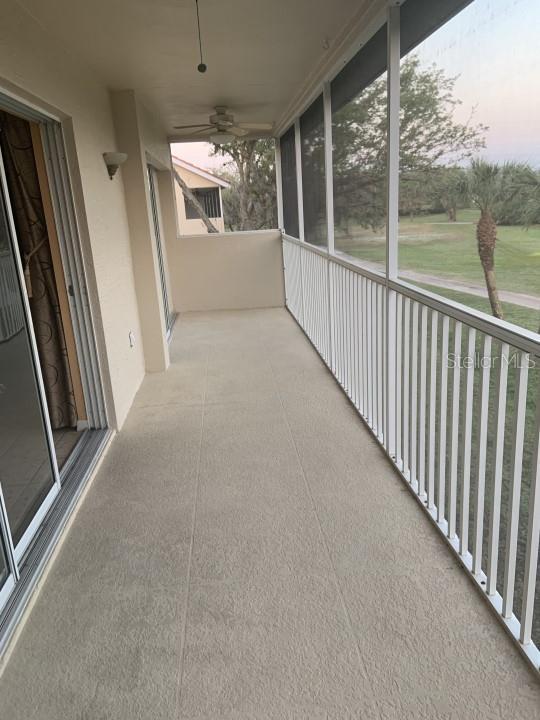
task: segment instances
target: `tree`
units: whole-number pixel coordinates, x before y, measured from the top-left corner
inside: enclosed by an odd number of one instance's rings
[[[411,214],[429,206],[433,199],[430,195],[430,187],[445,165],[458,166],[476,154],[484,145],[485,125],[473,123],[474,109],[466,123],[455,120],[455,110],[462,102],[454,96],[456,77],[446,77],[445,72],[434,65],[426,68],[421,67],[419,58],[412,54],[401,63],[400,158],[400,197],[401,211]],[[381,76],[362,91],[360,95],[333,114],[334,163],[336,221],[340,222],[340,215],[354,218],[363,227],[378,228],[385,222],[386,137],[387,133],[386,76]]]
[[[469,181],[467,172],[464,168],[458,167],[441,167],[434,170],[431,176],[431,184],[429,192],[433,199],[433,201],[441,207],[447,215],[449,222],[455,222],[457,218],[457,209],[465,207],[470,203],[469,192]]]
[[[540,220],[540,174],[525,164],[509,162],[502,165],[487,162],[481,159],[476,159],[471,162],[470,174],[470,193],[472,201],[481,212],[476,228],[476,235],[479,255],[486,281],[486,285],[493,315],[502,319],[503,313],[496,286],[495,267],[495,254],[497,239],[497,225],[503,224],[528,226]]]
[[[498,165],[479,159],[472,160],[470,175],[470,189],[472,201],[480,209],[480,217],[477,222],[476,233],[478,251],[485,278],[488,295],[493,315],[498,318],[504,318],[496,284],[495,267],[495,253],[497,237],[497,227],[493,215],[495,207],[504,199],[505,181],[503,169]]]
[[[230,184],[230,188],[223,192],[224,214],[227,225],[230,230],[244,230],[277,227],[277,207],[275,193],[275,169],[274,140],[269,138],[254,140],[240,140],[226,145],[215,145],[213,154],[231,158],[226,165],[224,175]]]

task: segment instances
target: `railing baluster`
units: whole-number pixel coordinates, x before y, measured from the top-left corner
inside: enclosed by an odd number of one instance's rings
[[[449,359],[448,353],[449,347],[449,318],[444,315],[442,324],[441,355],[440,407],[440,417],[439,421],[440,425],[439,438],[439,474],[437,508],[437,519],[440,524],[445,520],[446,495],[446,475],[447,453],[447,423],[448,401],[448,381]]]
[[[401,294],[397,294],[396,321],[396,406],[395,410],[396,418],[396,462],[399,468],[403,471],[402,442],[402,375],[403,371],[402,360],[402,332],[403,298]]]
[[[411,302],[409,298],[405,298],[404,304],[403,357],[403,408],[402,412],[403,438],[402,444],[403,454],[403,473],[410,481],[410,459],[409,455],[410,445],[410,419],[409,415],[410,399],[410,310]]]
[[[425,495],[425,477],[426,431],[426,384],[427,362],[427,320],[428,310],[427,306],[423,306],[421,313],[420,346],[420,382],[419,405],[419,426],[418,449],[418,493],[422,499]]]
[[[461,488],[460,540],[460,555],[465,556],[468,551],[469,517],[470,501],[470,473],[471,467],[472,433],[473,401],[476,337],[476,332],[474,328],[469,328],[468,333],[467,366],[466,383],[465,414],[463,449],[463,472]]]
[[[369,419],[369,381],[367,356],[368,358],[367,323],[368,312],[367,303],[367,278],[361,276],[362,300],[362,374],[363,396],[363,417]]]
[[[337,297],[339,321],[339,337],[338,341],[339,345],[339,350],[338,381],[343,385],[343,305],[343,281],[344,269],[337,265],[337,288],[338,292]]]
[[[384,319],[385,315],[383,286],[377,283],[376,285],[377,299],[377,391],[378,418],[377,435],[382,440],[384,433],[383,396],[383,383],[384,373],[383,369],[384,365],[383,350]]]
[[[352,302],[353,318],[352,322],[353,330],[353,402],[356,408],[359,408],[359,385],[358,366],[359,344],[358,319],[358,275],[353,273],[353,300]]]
[[[526,645],[532,641],[531,637],[535,604],[535,597],[537,573],[539,554],[540,524],[540,391],[537,395],[531,471],[531,482],[529,498],[529,507],[527,533],[526,553],[524,569],[524,581],[521,618],[520,641]]]
[[[485,335],[484,340],[482,359],[482,377],[478,439],[478,465],[474,528],[473,562],[472,570],[475,575],[480,574],[482,567],[482,557],[483,539],[485,496],[486,462],[487,441],[489,418],[490,373],[491,369],[491,349],[492,341],[491,336]]]
[[[340,333],[341,313],[339,305],[339,274],[340,270],[339,266],[332,262],[333,274],[333,288],[334,310],[335,325],[334,329],[335,337],[335,363],[334,374],[339,379],[339,372],[341,351],[340,342]]]
[[[373,421],[372,426],[376,436],[378,433],[378,372],[377,353],[378,347],[377,340],[378,318],[377,287],[377,283],[372,281],[371,285],[372,307],[373,320],[372,325],[372,335],[371,342],[372,356],[371,360],[373,384],[372,405],[372,415]]]
[[[367,363],[367,377],[368,399],[368,408],[367,419],[370,426],[373,427],[373,380],[372,357],[372,317],[373,319],[372,304],[371,280],[366,278],[366,322],[367,353],[366,357]]]
[[[337,376],[337,370],[338,346],[337,339],[339,318],[336,303],[336,264],[330,259],[328,260],[329,266],[330,298],[330,313],[332,320],[331,329],[332,359],[332,366],[331,366],[334,376]]]
[[[429,396],[428,463],[428,489],[427,494],[428,508],[432,509],[435,504],[435,469],[436,447],[436,398],[437,376],[437,358],[438,336],[438,315],[437,311],[431,311],[430,373]]]
[[[459,438],[460,422],[460,388],[461,366],[462,359],[461,354],[462,326],[461,322],[455,322],[454,329],[454,359],[452,397],[452,419],[451,442],[450,471],[449,497],[448,520],[448,536],[451,540],[455,537],[456,533],[457,491],[458,469]]]
[[[352,348],[352,320],[351,322],[352,313],[351,288],[352,272],[348,270],[347,273],[346,296],[347,308],[346,307],[347,331],[347,391],[350,399],[352,397]]]
[[[342,386],[346,389],[346,368],[347,364],[346,351],[346,274],[347,270],[342,267],[341,282],[341,320],[342,318],[341,329],[342,333],[341,344],[342,349],[341,354],[342,358],[341,369],[341,380]]]
[[[410,476],[409,481],[417,485],[418,479],[417,449],[418,429],[417,423],[418,407],[418,330],[419,310],[418,303],[413,302],[412,307],[412,334],[411,357],[410,365],[411,369],[411,390],[410,395],[411,399],[410,416],[410,448],[409,452],[410,456]]]
[[[487,582],[486,588],[488,595],[495,595],[497,587],[497,574],[499,547],[500,516],[505,430],[509,351],[509,347],[506,343],[502,343],[496,388],[496,399],[495,406],[497,410],[496,432],[494,446],[495,450],[493,484],[491,502],[490,526],[489,535]]]
[[[525,428],[527,391],[528,385],[528,368],[529,354],[520,352],[519,363],[516,374],[515,407],[512,438],[513,445],[512,454],[510,505],[508,511],[508,518],[503,589],[503,617],[510,618],[513,610],[519,518],[523,461],[523,451]]]
[[[342,286],[342,297],[343,319],[343,359],[342,384],[347,394],[348,394],[348,317],[348,301],[347,297],[348,285],[348,269],[343,269]]]

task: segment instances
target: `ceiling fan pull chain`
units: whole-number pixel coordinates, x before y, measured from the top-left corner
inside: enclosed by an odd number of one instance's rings
[[[195,0],[196,5],[197,21],[198,32],[198,36],[200,55],[200,63],[197,68],[200,73],[205,73],[207,69],[207,65],[203,61],[202,45],[200,24],[199,7],[198,0]]]

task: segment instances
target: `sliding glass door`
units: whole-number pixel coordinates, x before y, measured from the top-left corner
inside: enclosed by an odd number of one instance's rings
[[[4,583],[10,575],[6,553],[11,553],[11,562],[20,561],[59,489],[58,473],[52,450],[52,438],[46,412],[46,404],[25,291],[25,279],[17,246],[5,180],[4,169],[0,153],[1,186],[0,191],[0,491],[0,527],[2,536],[0,540],[0,583]]]
[[[174,319],[174,315],[171,311],[170,306],[163,246],[162,241],[161,222],[159,200],[157,185],[156,170],[150,165],[147,166],[148,173],[151,205],[153,220],[153,224],[159,268],[164,317],[167,334],[169,335],[171,330]]]

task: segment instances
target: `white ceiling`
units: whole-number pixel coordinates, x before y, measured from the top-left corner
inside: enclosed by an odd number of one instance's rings
[[[237,122],[278,122],[302,90],[308,78],[341,41],[365,3],[360,0],[199,0],[204,57],[209,69],[204,75],[197,71],[198,53],[195,0],[19,0],[20,4],[59,42],[75,53],[113,89],[135,89],[141,101],[150,111],[158,113],[168,134],[177,135],[172,126],[206,121],[215,104],[228,105]]]

